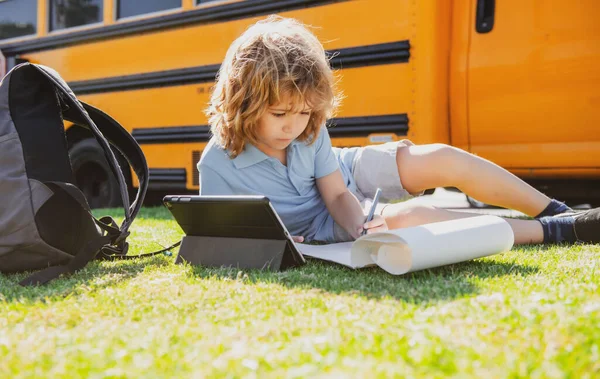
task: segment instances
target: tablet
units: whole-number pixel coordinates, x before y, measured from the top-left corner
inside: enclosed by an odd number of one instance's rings
[[[258,248],[257,241],[252,240],[273,241],[286,241],[277,245],[285,247],[281,261],[281,269],[300,265],[305,263],[305,259],[296,247],[289,233],[267,197],[263,196],[206,196],[168,195],[163,198],[163,202],[187,236],[221,238],[216,240],[229,247],[228,251],[236,250],[232,246],[241,241],[250,241],[237,254],[245,254],[241,251],[252,252],[252,245]],[[265,248],[269,248],[267,243]]]

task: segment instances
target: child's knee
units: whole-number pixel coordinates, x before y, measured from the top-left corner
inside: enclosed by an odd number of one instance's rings
[[[415,144],[411,141],[408,139],[403,139],[398,142],[398,148],[400,148],[410,146],[415,146]]]
[[[442,159],[451,158],[456,156],[461,152],[465,152],[461,150],[446,144],[440,143],[425,144],[421,145],[416,145],[409,140],[400,140],[397,145],[397,156],[408,155],[415,157],[420,157],[432,159]]]
[[[453,179],[460,175],[464,174],[464,170],[468,170],[468,165],[467,163],[470,153],[458,148],[442,143],[433,143],[435,144],[420,145],[418,150],[413,151],[415,154],[425,157],[431,170],[434,170],[439,177],[444,180]]]
[[[407,139],[403,139],[403,140],[398,141],[396,147],[396,154],[397,160],[405,150],[409,150],[407,148],[411,147],[412,146],[416,146],[413,142]]]
[[[448,145],[439,143],[420,145],[414,145],[411,141],[411,145],[399,143],[397,149],[396,164],[397,162],[400,177],[406,180],[405,184],[409,187],[418,187],[420,190],[423,185],[428,185],[432,182],[442,185],[452,180],[464,166],[463,159],[464,151]],[[426,183],[422,183],[422,178],[427,178]],[[435,180],[430,178],[435,176]]]
[[[398,141],[396,145],[396,164],[398,167],[399,172],[402,165],[402,162],[406,161],[404,160],[408,160],[411,153],[409,149],[411,147],[416,146],[413,142],[407,139],[403,139],[403,140]]]

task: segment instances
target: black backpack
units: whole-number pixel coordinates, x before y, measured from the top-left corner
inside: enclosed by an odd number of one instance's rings
[[[45,283],[63,274],[75,272],[94,259],[110,259],[124,257],[128,249],[128,230],[142,205],[148,184],[148,166],[139,145],[121,125],[108,115],[94,107],[79,101],[59,74],[51,68],[35,64],[25,63],[13,68],[0,83],[0,272],[9,273],[44,269],[21,281],[22,285]],[[94,218],[82,192],[76,187],[68,153],[63,119],[90,130],[103,150],[108,163],[120,186],[121,197],[125,212],[125,219],[120,226],[110,217]],[[135,200],[131,204],[125,179],[111,146],[119,151],[132,167],[140,182]]]

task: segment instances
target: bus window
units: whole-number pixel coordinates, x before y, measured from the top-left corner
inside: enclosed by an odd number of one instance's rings
[[[117,0],[117,18],[122,18],[136,16],[149,13],[162,11],[181,7],[181,0],[147,0],[142,2],[138,0]]]
[[[37,0],[6,0],[4,1],[0,1],[0,40],[30,35],[35,34],[37,30]]]
[[[196,0],[196,4],[198,5],[206,3],[220,1],[218,0]]]
[[[103,16],[103,0],[50,0],[50,31],[97,23],[101,23]]]

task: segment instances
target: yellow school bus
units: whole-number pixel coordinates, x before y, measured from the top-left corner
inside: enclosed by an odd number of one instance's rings
[[[332,66],[338,70],[345,99],[330,131],[335,146],[354,146],[408,138],[419,144],[438,142],[451,144],[494,161],[552,195],[565,199],[600,199],[600,73],[600,2],[593,0],[564,1],[476,0],[15,0],[1,0],[0,5],[0,50],[5,58],[5,70],[25,61],[47,65],[57,70],[81,99],[98,107],[120,121],[140,143],[150,166],[150,188],[163,194],[198,190],[197,162],[210,135],[204,111],[216,73],[230,43],[251,24],[273,13],[295,18],[315,27],[314,31],[332,56]],[[77,181],[94,207],[118,204],[118,189],[102,159],[101,153],[81,127],[67,125],[66,131]]]

